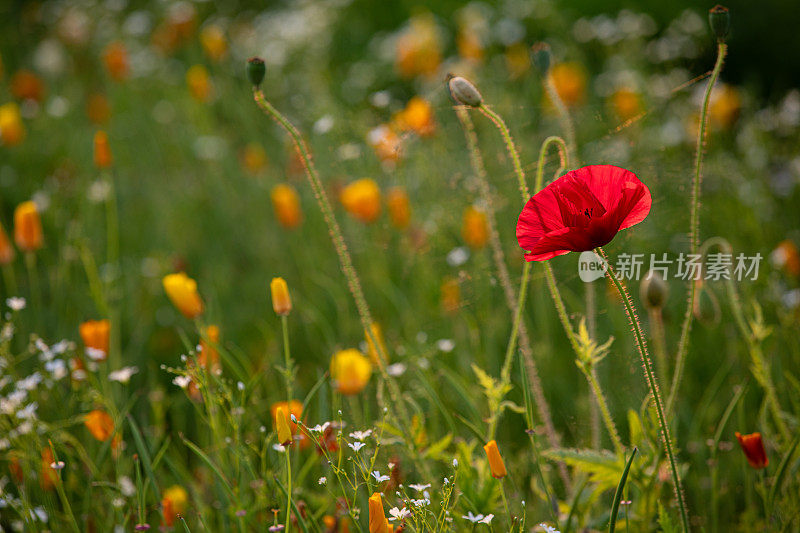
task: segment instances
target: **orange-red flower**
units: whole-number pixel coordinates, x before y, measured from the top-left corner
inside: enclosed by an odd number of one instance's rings
[[[404,229],[408,227],[411,217],[411,209],[408,195],[403,187],[394,187],[387,192],[386,201],[390,220],[395,227],[399,229]]]
[[[716,89],[712,91],[711,101],[708,110],[710,121],[713,126],[722,129],[727,129],[734,125],[739,116],[741,108],[741,99],[736,88],[726,84],[720,84]]]
[[[432,107],[428,101],[420,97],[416,96],[409,101],[404,109],[395,115],[394,121],[398,128],[403,131],[412,131],[423,137],[431,136],[435,132],[436,128]]]
[[[641,113],[642,107],[641,98],[638,93],[629,88],[624,87],[615,91],[610,98],[610,103],[614,112],[621,120],[626,121],[635,117]]]
[[[14,230],[15,242],[20,249],[27,252],[31,252],[37,250],[43,246],[43,235],[41,222],[38,210],[34,202],[30,201],[26,201],[18,205],[14,214]]]
[[[5,230],[0,223],[0,265],[5,265],[10,264],[13,260],[15,256],[15,251]]]
[[[400,159],[401,151],[401,140],[391,127],[386,125],[381,125],[369,131],[367,138],[367,142],[373,149],[380,160],[384,163],[395,163]]]
[[[585,72],[580,66],[575,63],[560,63],[553,66],[550,70],[549,76],[553,84],[558,95],[565,105],[570,106],[576,105],[581,103],[585,100],[587,80]]]
[[[280,316],[286,316],[292,311],[292,304],[290,295],[286,281],[280,277],[272,278],[270,285],[270,290],[274,313]]]
[[[330,369],[332,379],[338,392],[345,395],[353,395],[362,391],[368,383],[372,373],[372,362],[357,349],[347,349],[336,352],[331,360]]]
[[[215,25],[204,26],[200,33],[200,41],[206,55],[213,61],[219,61],[225,57],[227,53],[227,44],[224,33],[221,28]]]
[[[127,49],[123,43],[119,41],[115,41],[106,46],[102,55],[102,60],[107,71],[113,80],[120,82],[125,80],[129,74],[129,62]]]
[[[783,269],[787,273],[796,277],[800,277],[800,255],[797,247],[793,241],[787,239],[779,243],[769,256],[777,268]]]
[[[44,447],[41,453],[40,474],[40,485],[43,490],[48,491],[52,490],[56,485],[59,479],[57,472],[52,466],[55,462],[55,458],[50,447]]]
[[[200,350],[198,354],[198,363],[201,367],[210,369],[211,372],[218,373],[220,369],[219,353],[215,346],[220,342],[220,330],[218,326],[214,325],[209,325],[205,330],[205,337],[200,339]]]
[[[303,217],[299,196],[295,189],[290,184],[278,184],[272,188],[270,196],[276,218],[283,228],[292,229],[296,228],[302,223]]]
[[[107,134],[103,130],[99,130],[94,134],[93,145],[93,154],[95,166],[99,169],[103,169],[108,168],[112,165],[113,159],[112,153],[109,144]]]
[[[412,18],[408,27],[398,38],[396,44],[396,66],[402,77],[410,78],[420,75],[431,76],[437,72],[441,60],[440,41],[435,21],[431,14],[427,13]]]
[[[111,118],[111,107],[107,97],[101,93],[93,93],[88,98],[86,108],[87,116],[91,122],[98,125],[106,123]]]
[[[360,221],[367,223],[374,222],[379,216],[381,212],[381,193],[377,184],[374,180],[367,178],[363,178],[355,181],[347,185],[342,191],[340,195],[340,200],[342,204],[349,213]]]
[[[503,478],[508,474],[503,460],[501,456],[495,440],[490,440],[484,447],[490,467],[491,475],[496,478]]]
[[[273,426],[277,431],[279,422],[278,415],[278,410],[281,409],[288,423],[292,434],[297,434],[299,430],[296,423],[291,421],[291,415],[294,415],[297,420],[301,420],[303,412],[302,402],[295,400],[291,400],[291,402],[282,401],[273,403],[270,408]]]
[[[391,528],[385,514],[382,498],[380,493],[376,492],[368,499],[369,519],[369,533],[391,533]]]
[[[263,171],[266,167],[268,162],[267,155],[263,147],[257,143],[252,142],[247,144],[241,152],[240,159],[243,167],[250,175],[257,175]]]
[[[191,95],[197,100],[203,102],[207,102],[213,97],[213,88],[208,71],[203,65],[194,65],[188,69],[186,76],[186,82]]]
[[[440,288],[441,298],[441,304],[444,311],[449,314],[452,314],[458,311],[461,305],[461,301],[460,286],[458,280],[454,278],[446,278],[443,282]]]
[[[32,72],[27,70],[19,70],[11,77],[10,84],[11,93],[17,98],[21,100],[25,100],[29,99],[40,103],[43,101],[45,92],[44,85],[40,78]]]
[[[105,360],[109,352],[110,326],[110,322],[107,318],[100,320],[91,320],[81,323],[79,327],[79,333],[86,348],[90,348],[102,352],[102,356],[97,358],[100,360]]]
[[[489,237],[488,221],[485,212],[469,205],[464,211],[462,223],[462,236],[467,245],[473,249],[481,249],[487,244]]]
[[[0,144],[7,146],[15,146],[21,143],[24,139],[26,134],[26,130],[21,117],[18,105],[14,102],[10,102],[0,106]]]
[[[24,481],[24,472],[21,463],[20,458],[20,454],[15,451],[10,453],[9,462],[9,470],[14,481],[18,484],[22,484]]]
[[[164,522],[167,527],[171,527],[175,524],[175,520],[179,515],[183,515],[186,511],[188,500],[188,494],[185,489],[177,485],[168,488],[164,491],[161,504],[164,518]]]
[[[735,435],[741,447],[750,466],[756,469],[764,469],[769,463],[764,446],[761,434],[757,432],[750,434],[743,435],[736,431]]]
[[[183,272],[166,275],[163,279],[163,285],[168,297],[179,311],[187,318],[191,319],[195,319],[203,313],[203,303],[197,290],[197,285],[196,281],[189,277]]]
[[[112,437],[114,429],[114,422],[110,415],[106,412],[100,409],[96,409],[88,413],[84,418],[84,424],[95,439],[99,441],[105,441]]]

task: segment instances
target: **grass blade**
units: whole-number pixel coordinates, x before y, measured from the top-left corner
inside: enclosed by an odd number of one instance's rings
[[[631,465],[638,450],[634,447],[631,455],[627,462],[619,483],[617,487],[612,506],[609,524],[609,533],[614,533],[618,511],[623,491]]]

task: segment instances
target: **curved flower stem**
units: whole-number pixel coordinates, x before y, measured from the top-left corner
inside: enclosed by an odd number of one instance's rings
[[[560,97],[550,76],[547,76],[544,82],[545,89],[550,99],[556,108],[566,139],[567,153],[573,164],[577,164],[579,160],[577,152],[577,146],[574,126],[568,108]]]
[[[646,381],[654,402],[665,451],[669,461],[671,474],[675,493],[678,503],[684,532],[689,532],[689,526],[685,498],[673,450],[669,427],[666,420],[665,412],[652,363],[648,354],[645,337],[638,319],[634,304],[626,287],[614,270],[605,251],[600,246],[594,250],[602,257],[607,267],[607,274],[620,295],[630,324],[633,330],[638,351],[644,368]]]
[[[409,450],[414,453],[414,440],[408,432],[412,423],[396,382],[389,376],[386,370],[387,358],[382,345],[375,337],[372,330],[372,317],[353,263],[331,205],[313,162],[309,148],[297,128],[266,100],[261,90],[254,87],[254,99],[257,105],[279,124],[290,136],[303,163],[304,169],[326,223],[339,260],[341,269],[347,281],[349,289],[353,297],[363,328],[379,355],[379,370],[383,380],[388,386],[400,427]],[[419,462],[426,473],[428,469],[427,462]]]
[[[697,139],[690,211],[690,250],[693,255],[697,253],[699,234],[699,210],[701,190],[702,170],[708,115],[708,108],[713,88],[720,74],[727,51],[727,45],[723,42],[719,42],[718,46],[716,62],[711,74],[705,93],[701,110]],[[686,310],[684,314],[675,362],[675,367],[671,386],[666,405],[667,414],[671,413],[682,378],[693,316],[693,310],[697,294],[697,289],[694,280],[690,280],[690,284]]]
[[[759,385],[764,389],[767,407],[783,440],[787,443],[791,441],[792,436],[781,414],[781,407],[779,402],[768,362],[764,356],[761,346],[761,342],[753,327],[748,326],[742,304],[733,279],[726,279],[725,283],[736,325],[745,341],[752,363],[751,371]],[[721,237],[715,237],[705,242],[701,248],[701,254],[705,255],[710,247],[717,246],[723,253],[732,255],[733,251],[729,242]]]
[[[597,378],[596,368],[591,364],[578,364],[579,367],[585,376],[595,398],[601,417],[605,424],[617,454],[621,456],[625,456],[625,449],[612,418],[608,405]]]
[[[523,202],[527,202],[530,196],[524,172],[515,144],[506,124],[501,117],[483,102],[478,109],[488,118],[494,123],[500,132],[506,145],[507,151],[512,160],[515,173],[517,177],[521,194],[523,198]]]
[[[516,298],[500,240],[490,188],[483,159],[480,152],[473,123],[465,106],[456,106],[455,111],[465,133],[472,166],[477,178],[478,186],[485,205],[490,241],[495,265],[508,307],[516,320]],[[534,397],[539,416],[545,428],[545,432],[550,446],[556,448],[560,445],[553,423],[548,404],[544,394],[532,350],[530,340],[525,322],[520,319],[519,326],[519,348],[524,360],[529,383]],[[508,381],[510,373],[510,361],[507,354],[501,378]],[[490,438],[494,437],[492,431]]]

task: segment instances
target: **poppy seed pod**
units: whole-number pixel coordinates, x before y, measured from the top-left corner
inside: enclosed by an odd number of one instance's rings
[[[448,84],[452,98],[458,103],[472,107],[478,107],[482,104],[483,100],[481,93],[478,90],[471,82],[460,76],[450,77]]]
[[[661,274],[651,269],[640,284],[640,297],[644,304],[649,309],[661,309],[664,305],[668,296],[668,285]]]
[[[552,59],[550,45],[544,42],[540,42],[533,45],[531,49],[531,57],[534,64],[543,76],[548,74],[551,65]]]
[[[709,23],[713,33],[718,41],[724,42],[728,34],[730,27],[730,16],[728,8],[721,5],[717,5],[709,10]]]
[[[247,60],[246,72],[249,82],[255,87],[259,87],[265,77],[266,69],[263,59],[257,57],[253,57]]]

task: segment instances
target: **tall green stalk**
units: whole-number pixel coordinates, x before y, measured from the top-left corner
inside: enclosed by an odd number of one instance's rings
[[[721,40],[718,45],[716,62],[707,85],[701,109],[697,139],[690,211],[690,253],[696,255],[699,243],[699,212],[701,189],[703,159],[708,118],[708,108],[713,88],[720,74],[727,51],[727,44]],[[666,413],[671,413],[675,402],[685,366],[685,361],[693,317],[693,310],[697,294],[697,288],[694,280],[690,280],[690,284],[687,305],[684,315],[675,362],[675,367],[671,386],[666,405]]]
[[[626,287],[614,270],[605,251],[600,246],[594,250],[602,257],[607,267],[607,274],[617,290],[621,298],[630,324],[633,331],[637,347],[644,370],[647,384],[654,403],[665,451],[668,457],[675,495],[678,502],[684,532],[689,532],[689,526],[687,510],[679,472],[673,450],[669,426],[666,419],[664,406],[662,401],[652,363],[648,353],[645,337],[641,328],[633,301]]]
[[[371,326],[373,322],[359,279],[334,212],[315,166],[309,149],[303,137],[294,125],[266,100],[260,88],[254,87],[254,99],[257,105],[282,127],[290,136],[302,161],[306,175],[326,223],[339,260],[341,269],[347,281],[349,289],[352,295],[364,330],[375,348],[380,360],[378,367],[382,379],[388,386],[399,425],[407,445],[411,452],[415,452],[414,440],[409,431],[411,420],[397,384],[388,374],[386,370],[388,359],[382,345],[374,335]],[[429,473],[426,461],[421,463],[424,472]]]

